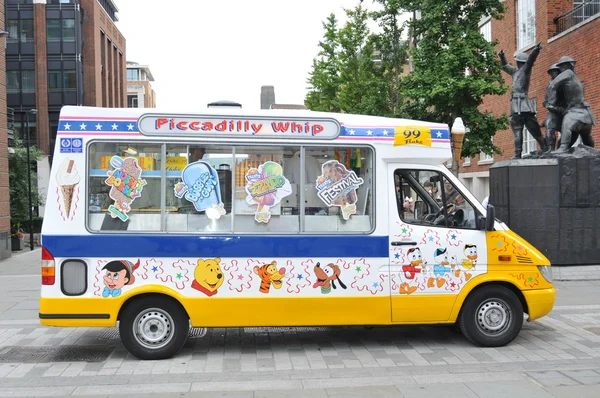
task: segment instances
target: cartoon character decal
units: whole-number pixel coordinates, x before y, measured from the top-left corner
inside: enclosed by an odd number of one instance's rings
[[[177,183],[174,189],[175,197],[182,198],[185,194],[185,199],[193,203],[196,211],[205,211],[208,218],[213,219],[218,219],[226,213],[222,202],[218,175],[217,171],[206,162],[202,161],[198,161],[187,165],[182,173],[182,182]]]
[[[255,266],[253,269],[254,273],[260,277],[260,283],[259,292],[264,293],[269,293],[271,285],[276,289],[280,289],[282,287],[283,279],[285,275],[285,268],[283,267],[278,270],[276,266],[277,265],[276,261],[273,261],[269,264],[265,264],[261,266]]]
[[[247,182],[245,189],[247,194],[246,201],[249,205],[258,204],[254,219],[258,222],[266,223],[270,220],[271,214],[269,209],[277,205],[284,197],[289,196],[292,192],[291,184],[283,174],[283,169],[281,165],[272,161],[268,161],[256,168],[250,168],[247,172],[245,177]]]
[[[328,206],[338,206],[341,208],[343,219],[348,220],[352,214],[356,214],[356,204],[358,197],[356,192],[360,185],[364,183],[363,179],[357,176],[353,170],[348,171],[344,165],[335,160],[326,161],[322,166],[322,174],[317,178],[316,183],[317,194],[322,201]]]
[[[415,278],[416,274],[422,272],[423,261],[421,251],[419,247],[409,249],[407,253],[410,264],[402,266],[402,271],[406,279],[411,280]]]
[[[427,284],[428,287],[434,287],[434,281],[438,288],[441,288],[446,282],[444,275],[452,271],[448,257],[448,253],[446,248],[439,248],[435,250],[434,255],[433,276],[428,279]]]
[[[336,290],[335,281],[338,281],[340,285],[343,289],[347,288],[340,278],[341,271],[338,265],[331,263],[322,267],[318,261],[314,268],[314,272],[317,280],[313,286],[313,288],[321,287],[321,293],[326,294],[331,293],[331,286]]]
[[[117,297],[121,295],[123,286],[132,285],[135,281],[134,271],[139,268],[140,264],[140,259],[134,264],[132,262],[125,260],[117,260],[107,263],[101,270],[106,270],[106,274],[103,276],[103,280],[105,287],[102,294],[105,298],[110,296]]]
[[[110,198],[116,202],[107,208],[113,219],[117,217],[125,222],[129,218],[127,213],[131,210],[130,204],[140,195],[146,183],[145,179],[141,179],[142,170],[138,163],[136,158],[130,157],[123,159],[118,156],[112,156],[110,163],[114,170],[106,172],[108,177],[104,182],[111,187],[109,194]]]
[[[194,271],[194,280],[192,283],[191,287],[201,292],[210,297],[217,294],[218,289],[223,283],[225,278],[220,266],[220,258],[206,260],[200,259],[197,261],[197,265]]]

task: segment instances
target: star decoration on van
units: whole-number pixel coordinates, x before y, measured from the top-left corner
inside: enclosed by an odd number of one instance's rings
[[[400,258],[400,254],[399,253],[395,253],[395,255],[394,255],[396,259],[399,259]]]
[[[297,279],[300,280],[304,279],[303,278],[303,277],[300,273],[298,276],[297,274]]]
[[[66,130],[70,130],[71,125],[68,123],[67,122],[64,126],[65,131]]]
[[[446,238],[449,245],[454,246],[460,246],[461,242],[463,241],[459,238],[460,232],[456,230],[449,230],[447,234],[446,233]]]
[[[152,266],[152,271],[155,272],[159,271],[158,270],[158,267],[154,266],[153,268]]]
[[[81,123],[83,124],[80,124],[80,128],[83,130],[86,130],[87,125],[85,123]]]
[[[95,125],[96,129],[96,130],[100,130],[102,129],[102,125],[99,123]]]
[[[356,272],[361,272],[361,267],[359,266],[358,265],[355,269]]]

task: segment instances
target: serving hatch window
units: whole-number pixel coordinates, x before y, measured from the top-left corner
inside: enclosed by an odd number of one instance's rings
[[[363,234],[374,230],[373,198],[375,185],[373,151],[369,146],[303,146],[269,144],[261,145],[216,145],[177,143],[150,144],[140,143],[96,143],[89,146],[88,230],[102,232],[114,231],[163,232],[206,234],[267,234],[336,233]]]

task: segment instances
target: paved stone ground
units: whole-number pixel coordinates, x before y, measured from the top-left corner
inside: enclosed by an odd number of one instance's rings
[[[39,276],[39,250],[24,252],[0,264],[0,288],[3,292],[0,311],[0,397],[72,396],[251,397],[440,397],[596,397],[600,394],[600,280],[557,281],[558,295],[557,304],[551,315],[532,323],[526,323],[519,337],[510,346],[499,348],[478,348],[467,342],[462,335],[447,327],[418,327],[262,328],[192,330],[187,344],[176,358],[163,361],[140,361],[128,354],[119,342],[117,328],[49,328],[40,326],[38,318]]]

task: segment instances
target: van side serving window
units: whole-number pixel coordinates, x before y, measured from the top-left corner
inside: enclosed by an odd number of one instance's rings
[[[218,144],[93,142],[89,145],[88,172],[88,213],[87,226],[90,231],[105,232],[160,232],[210,234],[267,234],[329,233],[366,234],[374,229],[373,195],[375,186],[373,152],[369,146],[319,146]]]
[[[410,224],[425,225],[440,227],[472,229],[477,229],[476,221],[478,213],[450,181],[439,172],[428,170],[418,170],[400,169],[395,171],[395,187],[399,216],[405,222]]]

